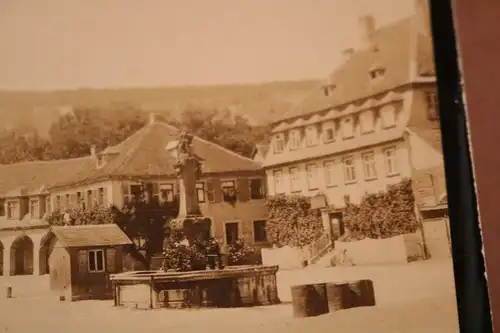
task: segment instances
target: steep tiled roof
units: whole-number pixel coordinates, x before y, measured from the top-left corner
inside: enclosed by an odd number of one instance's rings
[[[325,95],[321,86],[313,90],[308,97],[300,104],[286,113],[282,120],[288,119],[317,112],[365,98],[387,91],[411,82],[415,77],[434,75],[434,65],[432,49],[432,39],[418,32],[416,25],[418,17],[414,16],[396,22],[377,29],[373,37],[373,41],[370,46],[354,51],[350,57],[329,76],[326,84],[335,86],[328,96]],[[374,79],[370,77],[370,70],[376,67],[385,69],[383,76]]]
[[[28,162],[6,165],[0,165],[0,197],[9,195],[14,196],[22,194],[37,194],[45,188],[49,187],[60,182],[68,181],[76,177],[91,168],[95,167],[95,157],[88,157],[64,160],[44,161]]]
[[[114,154],[108,163],[100,168],[93,167],[87,172],[64,182],[57,183],[53,188],[91,182],[99,179],[117,177],[144,177],[167,176],[175,174],[174,166],[176,159],[166,149],[167,144],[178,139],[179,129],[160,121],[156,121],[148,124],[118,145],[107,149],[103,152],[110,152]],[[232,171],[251,171],[261,169],[261,165],[257,162],[237,154],[216,144],[210,142],[194,136],[192,144],[194,153],[203,160],[202,171],[206,173],[216,173]]]
[[[60,242],[66,247],[104,246],[125,245],[132,244],[132,242],[122,230],[116,224],[109,224],[105,225],[95,225],[73,226],[64,226],[52,227],[51,230]]]

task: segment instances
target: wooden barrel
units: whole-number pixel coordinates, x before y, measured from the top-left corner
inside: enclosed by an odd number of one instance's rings
[[[344,309],[350,308],[351,306],[350,287],[348,283],[326,283],[326,292],[329,312],[333,312]]]
[[[328,304],[326,294],[326,286],[325,282],[320,284],[313,284],[293,286],[291,288],[293,312],[295,317],[299,318],[316,316],[324,314],[328,312]]]
[[[367,279],[349,282],[350,295],[351,307],[358,307],[375,306],[376,302],[375,301],[375,296],[373,282]]]

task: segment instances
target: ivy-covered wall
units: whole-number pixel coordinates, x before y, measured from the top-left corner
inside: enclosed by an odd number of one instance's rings
[[[412,186],[412,181],[409,179],[404,179],[396,184],[387,186],[387,191],[376,193],[365,194],[361,201],[358,205],[351,203],[348,197],[345,198],[346,204],[346,208],[343,219],[346,228],[349,232],[349,237],[353,240],[360,240],[365,238],[378,239],[383,239],[416,232],[418,228],[418,222],[415,215],[415,199]]]
[[[269,216],[266,228],[269,241],[273,244],[279,247],[286,246],[301,247],[307,245],[316,240],[323,234],[324,229],[319,209],[311,209],[309,198],[304,196],[294,195],[290,196],[282,195],[276,195],[267,199],[267,205],[269,212]]]

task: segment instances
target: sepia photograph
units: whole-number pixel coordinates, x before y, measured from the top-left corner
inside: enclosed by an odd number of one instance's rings
[[[224,332],[455,333],[459,330],[443,152],[429,0],[138,0],[0,0],[0,282],[0,329],[4,332]]]

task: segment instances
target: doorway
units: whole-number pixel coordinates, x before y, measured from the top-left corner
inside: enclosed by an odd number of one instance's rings
[[[340,212],[336,212],[332,213],[329,213],[329,223],[330,233],[332,240],[332,242],[343,236],[345,233],[345,226],[343,220],[343,214]]]
[[[225,236],[226,244],[234,244],[239,238],[239,222],[227,222],[225,225]]]

